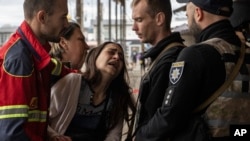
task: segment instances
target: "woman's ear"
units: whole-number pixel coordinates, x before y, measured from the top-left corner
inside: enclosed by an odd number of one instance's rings
[[[59,43],[61,47],[65,50],[68,50],[68,42],[64,37],[60,37],[60,39]]]

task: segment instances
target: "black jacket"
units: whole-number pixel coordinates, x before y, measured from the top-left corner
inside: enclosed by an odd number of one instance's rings
[[[169,72],[171,65],[176,59],[179,53],[184,47],[184,45],[182,46],[178,46],[170,48],[169,50],[165,52],[163,57],[157,62],[151,70],[149,74],[143,77],[141,81],[139,95],[139,100],[141,104],[140,112],[139,117],[139,121],[136,123],[139,127],[146,123],[152,118],[156,111],[161,105],[169,82],[168,75],[169,77]],[[156,58],[165,47],[171,43],[176,42],[181,43],[181,45],[184,40],[181,37],[179,33],[176,32],[167,37],[162,40],[154,47],[153,47],[146,52],[143,57],[144,58],[150,57],[153,62]]]
[[[174,138],[180,136],[183,131],[187,130],[187,126],[194,115],[193,110],[197,107],[206,99],[218,89],[223,83],[225,79],[225,68],[224,63],[221,56],[214,47],[208,45],[202,44],[196,44],[189,47],[184,48],[179,55],[176,62],[184,62],[179,64],[181,65],[172,68],[169,77],[164,78],[170,78],[170,82],[167,91],[161,89],[161,91],[166,93],[162,104],[158,101],[162,105],[148,122],[137,131],[136,137],[136,141],[163,141],[169,138],[174,140]],[[198,42],[200,42],[216,37],[221,38],[230,43],[239,46],[241,44],[239,39],[234,32],[233,28],[228,20],[224,20],[213,24],[208,27],[201,32]],[[165,83],[156,86],[168,85]],[[186,138],[185,141],[191,141],[190,139]],[[158,91],[154,93],[158,95]],[[203,114],[202,110],[199,114]]]

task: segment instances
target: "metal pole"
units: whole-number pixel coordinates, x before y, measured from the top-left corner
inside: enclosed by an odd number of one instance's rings
[[[109,0],[109,24],[108,28],[109,36],[109,41],[111,41],[111,0]]]
[[[120,34],[119,32],[120,36],[119,34],[120,40],[121,45],[122,44],[123,38],[122,34],[123,36],[123,12],[122,14],[123,10],[122,9],[123,7],[121,3],[120,8],[120,25],[119,23],[120,27]]]
[[[84,27],[82,20],[83,21],[82,19],[83,15],[83,10],[82,9],[83,5],[83,1],[81,0],[76,0],[76,19],[77,23],[81,26],[82,30]]]
[[[101,23],[100,25],[101,19],[101,5],[100,0],[97,0],[97,45],[100,45],[101,41],[101,29],[100,27]]]
[[[118,40],[118,22],[117,24],[118,17],[117,19],[118,13],[118,3],[116,0],[115,11],[115,16],[116,14],[115,18],[116,16],[115,21],[115,31],[116,33],[115,38],[117,42]]]
[[[124,0],[123,7],[123,46],[125,47],[125,51],[127,52],[126,43],[126,1]]]

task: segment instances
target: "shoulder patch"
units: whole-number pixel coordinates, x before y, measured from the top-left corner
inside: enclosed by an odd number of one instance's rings
[[[178,82],[182,75],[184,67],[184,63],[185,65],[184,61],[180,61],[182,62],[178,62],[172,63],[172,65],[170,71],[169,77],[170,81],[172,84],[176,84]]]
[[[33,64],[32,60],[32,56],[28,50],[27,48],[23,47],[22,43],[21,42],[17,42],[11,47],[9,49],[5,55],[4,58],[4,68],[6,72],[14,76],[21,77],[25,76],[29,76],[32,73],[34,64]]]

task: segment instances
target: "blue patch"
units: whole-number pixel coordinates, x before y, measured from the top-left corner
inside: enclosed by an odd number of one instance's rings
[[[9,49],[5,56],[4,63],[4,67],[6,71],[7,72],[12,75],[15,76],[27,76],[31,75],[33,71],[33,67],[34,65],[32,61],[33,61],[32,56],[28,49],[25,47],[23,45],[20,41],[18,41]]]
[[[178,62],[172,63],[172,65],[170,70],[169,79],[170,77],[170,81],[172,84],[176,84],[178,82],[182,75],[184,68],[184,63],[185,65],[184,61],[180,61],[182,62]]]

